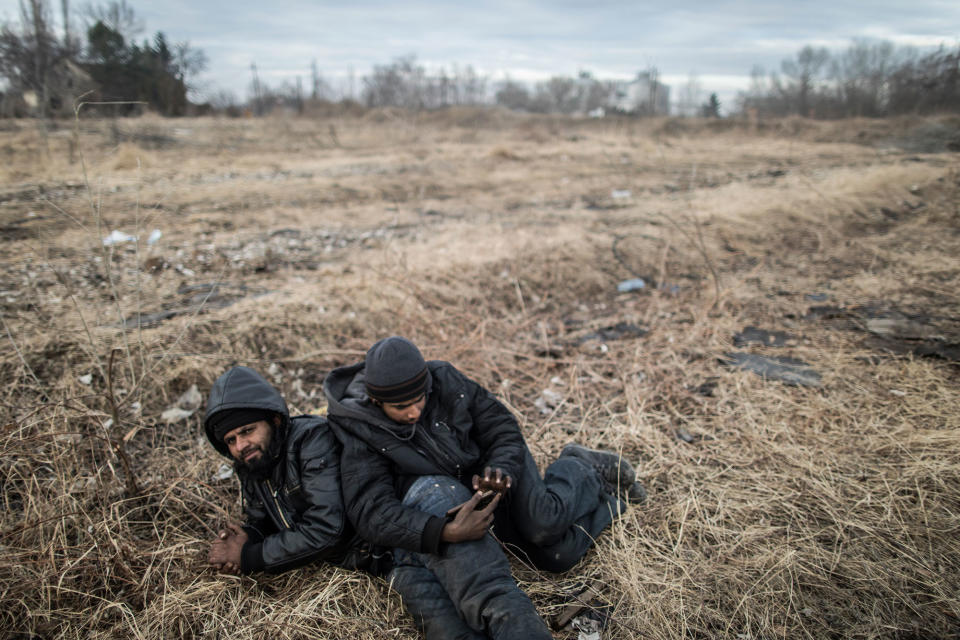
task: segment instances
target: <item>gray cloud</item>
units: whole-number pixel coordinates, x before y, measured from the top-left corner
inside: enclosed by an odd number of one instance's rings
[[[721,90],[730,96],[737,77],[743,84],[755,63],[772,70],[807,43],[842,48],[858,37],[889,38],[900,44],[956,44],[960,39],[960,3],[937,0],[835,1],[772,2],[759,0],[679,1],[657,6],[632,0],[482,0],[450,2],[359,0],[348,3],[321,3],[298,0],[212,2],[200,0],[167,0],[163,3],[130,0],[151,33],[162,29],[172,41],[186,40],[205,50],[211,62],[205,85],[225,87],[244,97],[250,78],[249,64],[255,61],[263,79],[271,84],[301,74],[306,81],[313,58],[327,78],[342,79],[352,69],[357,77],[396,57],[411,54],[432,67],[469,64],[496,77],[540,78],[587,69],[599,75],[629,76],[649,66],[656,66],[665,77],[680,78],[695,70],[701,76],[704,91]],[[0,0],[0,18],[18,19],[18,0]],[[709,78],[725,78],[723,89],[709,86]]]

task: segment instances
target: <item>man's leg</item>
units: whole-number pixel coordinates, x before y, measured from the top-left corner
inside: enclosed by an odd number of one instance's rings
[[[436,579],[435,585],[426,588],[423,573],[402,575],[401,585],[395,585],[412,613],[419,612],[425,631],[436,626],[424,620],[429,615],[442,615],[449,620],[449,608],[439,597],[440,590],[457,611],[463,623],[475,632],[484,632],[493,639],[525,638],[549,640],[552,636],[530,600],[518,587],[511,573],[509,564],[497,542],[487,534],[481,540],[443,545],[439,555],[397,551],[404,567],[414,564],[404,557],[409,555]],[[403,503],[440,517],[450,509],[468,500],[472,492],[452,478],[439,476],[420,477],[408,490]],[[462,637],[454,635],[436,635],[441,638]],[[407,588],[417,584],[421,588]]]
[[[486,640],[487,636],[471,629],[464,621],[437,577],[416,558],[416,554],[398,548],[394,553],[395,566],[388,578],[392,586],[401,596],[408,611],[414,619],[416,625],[424,634],[425,640]]]
[[[554,571],[564,571],[576,564],[593,544],[596,537],[626,505],[610,494],[602,476],[594,468],[575,457],[562,457],[551,464],[541,478],[534,460],[528,450],[522,474],[508,494],[508,505],[498,510],[495,531],[504,539],[520,547],[538,568]]]

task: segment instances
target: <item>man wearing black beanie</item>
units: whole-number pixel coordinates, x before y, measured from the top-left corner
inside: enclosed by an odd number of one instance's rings
[[[428,640],[447,638],[552,638],[531,602],[511,577],[509,562],[498,544],[487,532],[492,523],[499,539],[517,546],[541,569],[564,572],[578,562],[602,530],[627,506],[617,495],[641,500],[644,493],[630,464],[613,454],[570,444],[541,477],[513,415],[489,392],[444,361],[425,361],[415,344],[396,335],[373,344],[363,362],[333,370],[324,382],[331,426],[343,445],[341,470],[345,504],[351,521],[363,537],[384,547],[394,547],[395,566],[389,578]]]
[[[208,399],[204,425],[207,438],[218,452],[232,460],[241,484],[243,508],[247,520],[242,524],[228,524],[211,544],[207,561],[217,569],[228,573],[281,572],[318,560],[349,568],[358,568],[377,573],[386,572],[389,554],[383,554],[357,536],[345,514],[340,487],[340,447],[323,417],[305,415],[291,418],[285,402],[277,390],[255,371],[246,367],[234,367],[222,374],[213,385]]]

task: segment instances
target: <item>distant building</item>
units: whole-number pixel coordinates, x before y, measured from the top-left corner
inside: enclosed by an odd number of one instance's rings
[[[670,93],[670,87],[658,81],[656,72],[639,72],[634,80],[628,81],[618,81],[614,83],[614,91],[610,101],[610,107],[623,112],[641,115],[669,115]]]
[[[68,117],[74,114],[75,102],[83,95],[96,89],[96,83],[84,69],[69,59],[61,59],[53,64],[47,76],[46,90],[47,114],[56,117]],[[0,117],[37,115],[40,110],[41,99],[35,90],[29,89],[18,91],[12,87],[7,87],[6,91],[0,95]]]

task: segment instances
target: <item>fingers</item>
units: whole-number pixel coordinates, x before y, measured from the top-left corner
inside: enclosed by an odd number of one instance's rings
[[[228,523],[226,526],[231,535],[243,535],[243,530],[239,525],[235,523]]]
[[[475,474],[474,474],[472,478],[472,487],[474,491],[479,491],[480,489],[481,480],[479,476]]]
[[[492,499],[488,505],[478,512],[488,518],[492,522],[493,518],[493,514],[502,496],[502,493],[495,493]]]

